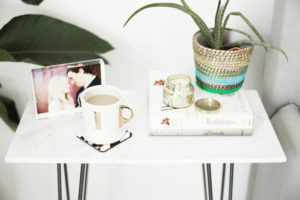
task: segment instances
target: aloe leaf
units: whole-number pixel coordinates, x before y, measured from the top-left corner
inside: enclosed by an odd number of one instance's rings
[[[124,28],[132,18],[137,14],[143,10],[154,7],[165,7],[174,8],[179,10],[191,16],[196,24],[197,24],[201,32],[206,39],[210,46],[213,48],[215,47],[215,44],[212,36],[209,30],[209,29],[202,19],[194,12],[187,7],[178,4],[172,3],[152,3],[154,4],[149,4],[142,7],[138,9],[132,14],[130,16],[126,21],[123,26]]]
[[[184,0],[181,0],[182,3],[184,7],[190,11],[193,15],[191,15],[191,16],[196,24],[197,24],[203,35],[203,32],[206,32],[204,33],[208,36],[204,36],[207,40],[208,41],[209,41],[211,47],[215,48],[215,41],[214,41],[211,33],[204,21],[202,20],[200,16],[195,13],[188,5]],[[204,28],[204,31],[203,30]]]
[[[219,11],[215,22],[214,33],[214,38],[216,46],[216,49],[219,49],[220,48],[222,44],[221,43],[221,37],[222,37],[221,35],[222,31],[221,33],[222,23],[222,14],[224,11],[225,7],[223,4],[219,9]]]
[[[223,49],[229,48],[236,47],[247,45],[262,46],[266,48],[264,49],[270,48],[275,49],[279,51],[284,55],[288,62],[288,57],[284,50],[283,50],[280,48],[264,42],[255,41],[245,40],[241,40],[239,41],[231,42],[226,44],[222,46],[222,50]]]
[[[219,9],[221,4],[221,0],[219,0],[218,3],[218,4],[215,16],[215,21],[216,21],[218,13],[219,13]]]
[[[215,20],[214,35],[213,35],[215,43],[216,43],[216,49],[218,49],[222,46],[224,34],[224,31],[222,29],[222,24],[224,16],[225,11],[229,2],[229,0],[227,0],[225,4],[226,5],[220,6],[220,7],[216,16]]]
[[[220,6],[221,4],[221,0],[219,0],[218,3],[217,9],[215,15],[215,22],[216,24],[218,14],[219,12]],[[215,39],[215,37],[216,33],[215,35],[216,31],[216,26],[214,26],[212,36],[213,34],[214,41]]]
[[[225,4],[225,8],[223,14],[222,18],[224,16],[225,12],[230,0],[227,0]]]
[[[183,6],[190,9],[190,8],[187,3],[183,0],[180,0]]]
[[[35,63],[42,65],[51,65],[55,64],[100,58],[103,58],[98,54],[107,52],[113,49],[113,48],[108,42],[89,32],[76,26],[54,18],[42,15],[24,15],[13,18],[0,30],[0,61],[11,61]]]
[[[184,0],[181,0],[182,3],[185,8],[191,13],[192,13],[191,17],[192,17],[194,21],[198,26],[201,31],[201,32],[208,42],[210,47],[215,48],[215,41],[214,41],[211,33],[204,21],[202,20],[200,16],[195,13],[187,4]]]
[[[7,98],[0,96],[0,118],[14,131],[15,131],[18,125],[19,121],[19,117],[17,113],[15,105],[13,101]]]
[[[224,30],[226,30],[221,27],[220,41],[220,45],[222,46],[224,38]],[[226,9],[229,3],[229,0],[227,0],[225,4],[221,19],[221,23],[222,23]],[[222,26],[222,25],[223,24],[219,25]]]
[[[219,12],[219,9],[221,4],[221,0],[219,0],[218,3],[218,4],[215,16],[215,23],[217,21],[217,17]],[[212,36],[213,34],[213,38],[215,38],[215,28],[214,26],[213,32]]]
[[[29,4],[34,5],[38,5],[44,0],[22,0],[23,2]]]
[[[240,16],[251,29],[256,35],[259,39],[260,41],[264,43],[265,41],[261,35],[253,25],[242,13],[238,12],[230,12],[226,17],[224,21],[223,26],[224,30],[225,30],[227,23],[230,17],[230,16],[234,15],[232,16]],[[265,46],[265,50],[268,51],[268,50]]]

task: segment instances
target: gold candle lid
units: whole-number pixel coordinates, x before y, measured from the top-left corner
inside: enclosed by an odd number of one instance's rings
[[[221,106],[219,101],[216,100],[211,98],[200,98],[202,99],[198,99],[195,103],[195,106],[198,111],[206,114],[210,114],[217,113],[220,109]]]

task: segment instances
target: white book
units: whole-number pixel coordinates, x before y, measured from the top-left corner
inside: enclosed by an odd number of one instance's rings
[[[253,115],[246,97],[242,89],[232,94],[214,94],[203,91],[194,84],[195,90],[194,100],[209,97],[218,100],[221,104],[220,112],[213,114],[204,114],[196,110],[194,104],[187,108],[181,109],[162,110],[162,106],[167,106],[163,104],[163,85],[159,84],[166,80],[167,77],[173,73],[157,71],[151,71],[149,79],[149,134],[152,135],[251,135],[253,128],[252,121],[253,123]]]

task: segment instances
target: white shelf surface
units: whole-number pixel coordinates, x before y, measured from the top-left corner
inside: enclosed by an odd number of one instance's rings
[[[117,146],[105,153],[101,153],[92,148],[78,139],[75,135],[84,129],[82,116],[80,113],[49,119],[45,119],[39,120],[35,118],[33,103],[29,102],[23,115],[19,126],[7,153],[5,161],[11,163],[114,163],[125,164],[168,163],[269,163],[286,162],[286,157],[270,122],[257,92],[252,90],[246,92],[254,117],[254,131],[252,136],[148,136],[148,112],[147,93],[142,91],[126,91],[126,99],[124,104],[131,106],[135,112],[135,118],[128,124],[127,128],[132,131],[133,137]]]

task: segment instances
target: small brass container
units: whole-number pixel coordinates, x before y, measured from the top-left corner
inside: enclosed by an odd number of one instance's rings
[[[198,111],[206,114],[211,114],[216,113],[220,110],[220,106],[221,106],[219,102],[217,100],[210,98],[200,98],[202,99],[198,99],[195,103],[195,106]]]
[[[194,88],[192,84],[191,85],[191,80],[189,76],[182,74],[173,74],[175,75],[170,75],[167,79],[166,83],[164,84],[163,95],[163,101],[167,106],[175,108],[184,108],[188,107],[193,104],[194,98]]]

